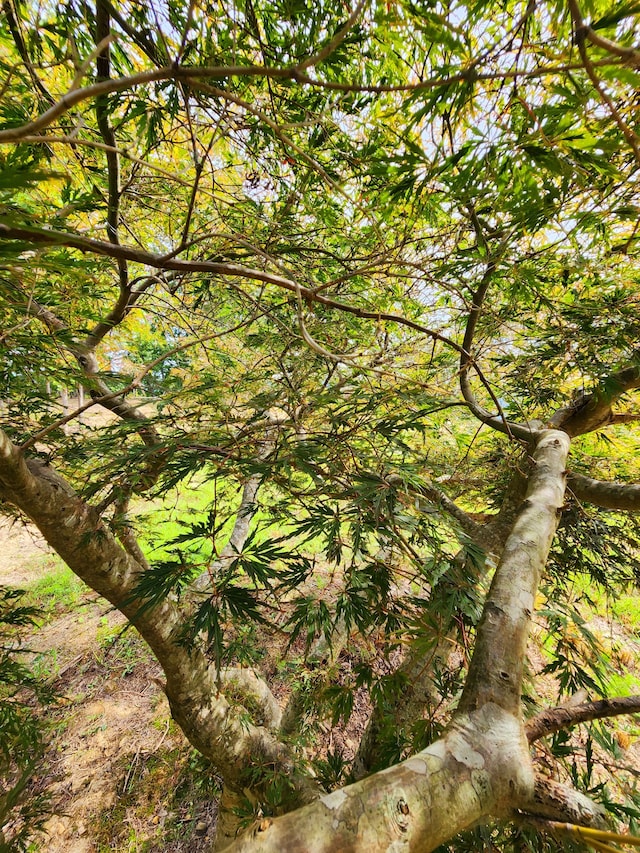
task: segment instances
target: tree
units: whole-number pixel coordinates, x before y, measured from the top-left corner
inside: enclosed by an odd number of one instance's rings
[[[254,2],[240,4],[69,2],[59,9],[6,0],[2,28],[1,222],[3,332],[0,494],[4,511],[28,516],[75,573],[128,616],[163,666],[172,714],[193,745],[213,761],[225,785],[217,846],[237,850],[479,849],[479,838],[453,840],[462,830],[500,820],[502,842],[554,850],[560,820],[600,844],[605,810],[637,817],[637,802],[613,803],[594,772],[593,728],[582,765],[568,733],[579,724],[640,710],[640,696],[609,696],[601,650],[571,601],[570,580],[586,575],[612,592],[637,582],[634,515],[639,507],[633,397],[640,384],[637,338],[638,163],[636,8],[626,3],[361,3],[346,11],[328,3]],[[308,732],[325,713],[347,722],[357,688],[366,692],[372,713],[350,769],[335,752],[307,761]],[[304,662],[282,710],[256,657],[261,640],[280,635]],[[560,705],[544,710],[526,665],[535,600],[543,599],[549,671],[556,673]],[[145,511],[180,488],[189,495],[179,534],[145,529]],[[90,395],[85,405],[60,417],[51,388],[79,385]],[[90,406],[112,414],[93,429],[76,421]],[[535,762],[531,744],[556,732],[542,762]],[[351,676],[339,670],[348,648],[354,661]],[[594,699],[565,701],[585,686]]]

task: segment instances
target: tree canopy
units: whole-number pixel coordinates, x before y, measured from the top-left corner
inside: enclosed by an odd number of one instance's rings
[[[163,666],[172,713],[192,743],[214,763],[225,784],[217,846],[237,850],[399,850],[558,849],[567,843],[558,823],[581,826],[597,848],[605,816],[633,832],[640,805],[631,772],[611,792],[605,783],[615,744],[602,719],[640,710],[640,697],[614,692],[611,655],[586,623],[579,604],[596,586],[609,595],[637,585],[639,331],[640,149],[638,5],[614,0],[335,3],[294,0],[229,2],[105,0],[51,4],[2,0],[0,122],[0,496],[3,512],[30,518],[74,572],[129,617]],[[316,741],[321,720],[348,727],[356,694],[365,696],[369,722],[354,756],[324,754]],[[258,654],[267,639],[296,670],[282,708]],[[537,670],[526,657],[532,626],[545,654]],[[553,676],[554,700],[539,689],[540,672]],[[79,387],[85,397],[61,408],[60,396]]]

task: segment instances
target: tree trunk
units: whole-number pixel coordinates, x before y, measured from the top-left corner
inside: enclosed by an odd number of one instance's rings
[[[423,648],[409,648],[399,668],[406,680],[390,709],[374,708],[358,748],[352,768],[354,778],[359,779],[372,772],[388,766],[385,757],[390,733],[406,731],[441,701],[434,679],[434,674],[447,665],[459,636],[459,625],[452,623],[444,627],[441,635],[426,654]],[[497,561],[501,555],[525,496],[527,483],[524,473],[530,466],[525,455],[519,467],[512,472],[499,512],[483,525],[472,520],[462,528],[476,545]],[[446,501],[434,490],[428,497],[446,513],[455,507],[451,515],[459,522],[463,522],[466,513],[450,501]],[[488,570],[486,562],[480,571],[471,564],[465,551],[461,549],[454,561],[464,561],[461,567],[467,578],[476,575],[478,582]],[[430,611],[437,610],[437,602],[430,602]]]

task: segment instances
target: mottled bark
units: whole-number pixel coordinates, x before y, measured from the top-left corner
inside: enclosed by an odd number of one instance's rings
[[[257,496],[264,477],[263,473],[254,473],[243,483],[241,499],[236,512],[233,528],[218,560],[190,584],[190,592],[201,592],[211,586],[216,573],[227,567],[241,552],[249,536],[252,520],[257,510]],[[291,422],[291,418],[285,414],[283,418],[269,409],[264,414],[264,419],[257,425],[262,427],[263,435],[255,461],[264,462],[275,449],[279,428]]]
[[[282,712],[278,703],[265,681],[251,670],[237,667],[220,669],[219,680],[228,695],[238,694],[241,701],[253,703],[258,711],[252,715],[254,719],[259,718],[262,725],[273,732],[277,732],[281,726]]]
[[[552,541],[564,495],[565,465],[570,442],[566,433],[550,430],[542,432],[533,453],[532,470],[526,496],[497,568],[480,624],[469,676],[458,711],[444,737],[410,759],[327,796],[297,812],[263,824],[249,837],[245,836],[229,849],[239,851],[350,851],[390,849],[429,851],[482,818],[499,817],[525,804],[531,806],[538,802],[545,815],[551,806],[536,791],[521,710],[522,670],[537,584]],[[577,796],[565,801],[585,814],[598,812],[589,800]]]
[[[398,669],[405,682],[394,698],[393,707],[385,709],[375,706],[358,746],[352,767],[352,773],[355,779],[360,779],[372,772],[383,769],[390,737],[397,738],[398,734],[409,730],[416,721],[422,719],[429,710],[438,704],[440,697],[434,682],[434,675],[440,667],[446,666],[451,650],[451,642],[447,634],[426,656],[423,648],[410,648]]]
[[[242,793],[246,770],[257,763],[286,774],[292,786],[291,800],[283,805],[284,811],[309,803],[274,820],[267,818],[229,847],[232,851],[372,851],[386,849],[427,852],[478,821],[509,816],[515,808],[527,814],[597,823],[600,815],[589,799],[559,785],[551,789],[545,780],[536,786],[520,706],[523,661],[537,583],[551,543],[563,497],[568,436],[561,431],[543,431],[533,453],[533,467],[526,496],[497,568],[478,629],[476,647],[461,704],[443,738],[402,763],[320,798],[313,781],[296,770],[285,747],[266,728],[243,721],[218,689],[215,672],[200,648],[188,650],[174,641],[184,616],[170,599],[152,610],[140,611],[139,603],[131,599],[143,566],[118,543],[95,509],[84,503],[52,468],[38,461],[27,462],[21,452],[0,431],[0,497],[18,507],[35,522],[49,543],[82,579],[112,602],[131,620],[155,653],[166,674],[166,690],[174,717],[194,745],[213,761],[227,782],[227,797],[234,801]],[[243,684],[245,695],[256,695],[255,684]],[[234,830],[232,826],[219,845],[225,844]]]
[[[257,509],[256,498],[262,479],[262,475],[253,475],[244,483],[241,500],[237,510],[234,525],[228,540],[218,559],[207,568],[207,570],[194,579],[189,588],[189,594],[200,593],[211,587],[215,575],[228,566],[241,553],[249,534],[251,521]]]
[[[446,666],[456,642],[458,629],[454,626],[446,630],[426,654],[422,644],[408,649],[398,669],[404,679],[404,687],[399,690],[390,709],[374,708],[357,750],[352,767],[353,776],[358,779],[384,766],[389,736],[396,737],[397,732],[409,731],[415,722],[424,718],[429,709],[437,706],[441,698],[434,681],[434,674]],[[526,494],[529,459],[523,455],[518,466],[512,473],[499,512],[488,517],[484,524],[479,523],[436,488],[421,489],[420,493],[459,523],[464,533],[493,560],[498,561]],[[463,561],[470,583],[479,580],[477,569],[467,563],[465,551],[460,551],[455,561]]]
[[[113,604],[130,620],[153,651],[164,671],[166,682],[165,688],[173,716],[193,745],[214,763],[218,771],[231,786],[242,788],[242,782],[252,760],[282,771],[291,781],[292,798],[291,807],[310,801],[318,794],[315,783],[295,770],[288,750],[265,727],[253,725],[240,717],[219,690],[215,670],[199,646],[189,650],[175,640],[183,624],[183,615],[174,602],[168,599],[153,609],[140,610],[141,601],[134,599],[134,589],[144,567],[118,541],[101,519],[97,511],[80,499],[54,469],[38,461],[28,461],[0,430],[0,498],[20,509],[35,523],[48,543],[83,581]]]
[[[524,503],[507,541],[486,600],[460,708],[469,711],[492,701],[513,713],[519,713],[523,670],[531,618],[541,572],[545,565],[564,501],[566,462],[571,441],[564,432],[549,430],[541,432],[533,454],[533,465]]]
[[[306,663],[309,668],[320,667],[328,661],[335,662],[348,641],[349,633],[346,628],[344,618],[340,617],[335,624],[329,638],[322,633],[312,645],[306,657]],[[280,733],[284,738],[291,738],[299,734],[305,720],[306,702],[309,690],[308,686],[303,683],[296,683],[293,688],[282,714]]]
[[[532,798],[533,778],[523,729],[516,717],[489,703],[473,714],[459,716],[443,738],[401,764],[325,796],[309,806],[272,821],[266,820],[227,849],[232,853],[336,853],[360,853],[383,850],[428,852],[487,815],[506,816],[518,801]]]
[[[236,839],[238,835],[239,823],[238,813],[241,813],[246,804],[244,794],[225,785],[219,800],[215,842],[212,848],[212,853],[220,853],[220,851],[227,850]]]
[[[567,406],[556,411],[548,423],[550,427],[563,430],[571,437],[585,434],[611,424],[628,422],[637,418],[637,414],[617,414],[613,412],[613,405],[627,392],[640,387],[640,368],[634,364],[630,365],[605,377],[593,391],[581,393]],[[640,351],[635,351],[634,356],[636,362]]]
[[[573,788],[562,784],[546,776],[537,775],[530,799],[519,802],[518,807],[519,811],[554,820],[564,821],[573,824],[590,827],[602,827],[606,825],[604,809],[583,794]]]

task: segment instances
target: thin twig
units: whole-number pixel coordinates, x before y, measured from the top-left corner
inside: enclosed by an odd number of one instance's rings
[[[303,71],[308,68],[313,67],[317,65],[329,57],[339,46],[344,40],[350,31],[355,25],[369,0],[360,0],[351,14],[343,26],[328,43],[327,45],[305,60],[296,66],[296,70]]]

